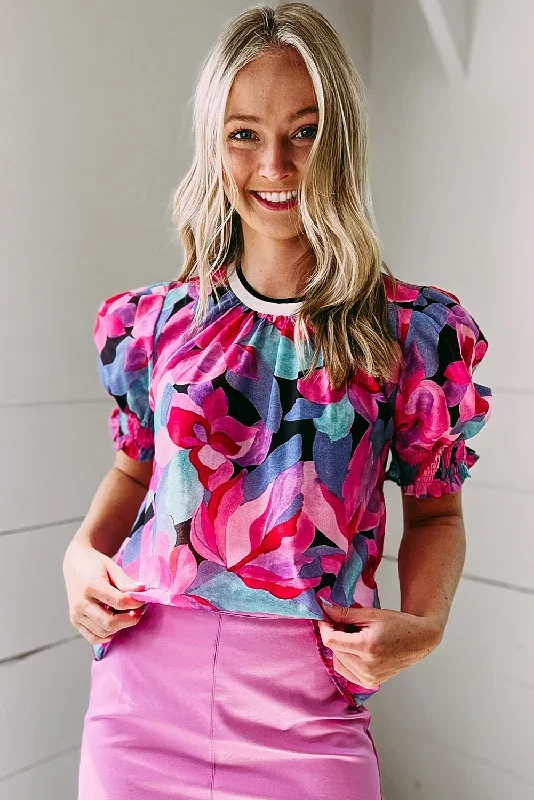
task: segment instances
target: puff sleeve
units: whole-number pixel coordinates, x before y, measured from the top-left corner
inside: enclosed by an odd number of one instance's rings
[[[127,456],[139,461],[148,461],[154,458],[154,416],[149,401],[150,380],[153,366],[154,332],[163,304],[167,283],[157,283],[117,294],[107,299],[99,306],[94,327],[93,336],[98,354],[98,363],[102,384],[109,395],[115,399],[117,405],[110,414],[108,422],[114,449],[124,451]]]
[[[488,342],[473,318],[455,296],[436,287],[423,287],[412,309],[400,308],[398,312],[399,341],[403,354],[398,388],[394,402],[390,466],[384,477],[400,485],[403,494],[419,497],[436,497],[459,490],[479,456],[472,448],[466,446],[466,440],[476,435],[491,417],[491,389],[473,381],[473,372],[487,351]]]

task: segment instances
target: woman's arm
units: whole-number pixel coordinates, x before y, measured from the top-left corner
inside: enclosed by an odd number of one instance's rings
[[[146,495],[153,469],[153,461],[141,462],[131,458],[122,451],[118,451],[113,466],[105,476],[96,492],[83,522],[76,532],[71,543],[89,546],[110,557],[116,553],[133,526],[141,504]]]
[[[437,498],[418,498],[403,495],[404,532],[398,553],[398,570],[401,593],[401,611],[434,620],[440,641],[447,623],[452,603],[461,575],[465,560],[466,544],[460,491],[442,495]]]

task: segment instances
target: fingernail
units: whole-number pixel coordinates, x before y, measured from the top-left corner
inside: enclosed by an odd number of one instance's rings
[[[333,603],[321,597],[319,597],[320,602],[325,605],[331,607],[333,606]]]

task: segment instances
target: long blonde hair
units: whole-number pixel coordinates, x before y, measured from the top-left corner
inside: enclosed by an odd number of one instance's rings
[[[395,287],[395,278],[382,258],[373,209],[368,174],[368,126],[364,85],[335,30],[316,9],[306,3],[292,2],[277,7],[255,6],[234,17],[220,34],[204,62],[194,95],[193,114],[195,154],[192,166],[174,194],[172,216],[186,255],[178,280],[197,279],[199,293],[193,323],[200,326],[209,308],[209,297],[217,282],[214,276],[221,266],[240,259],[243,249],[241,219],[234,206],[239,190],[228,171],[230,203],[223,189],[223,134],[225,110],[230,89],[239,70],[268,50],[291,47],[300,53],[311,77],[319,111],[319,125],[298,190],[300,217],[310,248],[295,267],[307,276],[303,302],[295,322],[295,342],[300,361],[308,366],[305,377],[311,376],[322,350],[323,362],[332,387],[339,388],[358,368],[379,379],[388,380],[399,360],[399,347],[388,328],[382,265]],[[313,357],[305,361],[304,350]]]

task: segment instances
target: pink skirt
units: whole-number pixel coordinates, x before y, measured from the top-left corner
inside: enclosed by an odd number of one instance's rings
[[[79,770],[79,800],[280,800],[340,798],[344,800],[382,800],[378,756],[369,728],[371,714],[363,704],[356,709],[349,706],[328,675],[317,648],[312,620],[190,609],[150,602],[136,626],[116,632],[104,658],[92,662],[89,704],[84,723]]]

